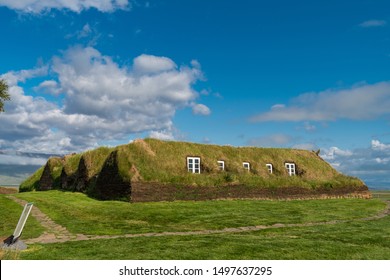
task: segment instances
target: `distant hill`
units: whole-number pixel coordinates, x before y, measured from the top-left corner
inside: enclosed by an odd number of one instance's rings
[[[99,199],[133,201],[188,200],[231,198],[310,198],[354,196],[369,197],[368,187],[358,178],[343,175],[334,169],[315,152],[293,149],[222,146],[148,139],[140,139],[129,144],[111,148],[103,147],[83,153],[51,158],[29,178],[21,184],[20,191],[59,189],[82,192]]]

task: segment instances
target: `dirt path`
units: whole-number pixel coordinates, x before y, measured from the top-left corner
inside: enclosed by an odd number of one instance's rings
[[[334,220],[323,222],[313,222],[298,224],[280,224],[280,223],[267,226],[263,225],[232,228],[227,228],[219,230],[203,230],[197,231],[175,232],[148,233],[116,235],[94,235],[72,234],[64,227],[57,224],[35,206],[32,208],[31,215],[38,220],[46,230],[42,235],[36,238],[30,239],[23,241],[27,244],[40,243],[58,243],[70,241],[92,240],[105,239],[126,238],[149,237],[175,236],[203,235],[229,233],[234,233],[256,231],[267,229],[277,228],[300,227],[305,227],[321,225],[345,223],[353,221],[367,221],[380,219],[390,215],[390,201],[387,201],[386,208],[382,211],[373,216],[362,218],[347,220]],[[6,196],[23,206],[28,202],[12,196]]]
[[[62,226],[57,224],[35,206],[34,205],[30,213],[45,229],[45,232],[40,236],[36,238],[32,239],[25,240],[25,243],[29,244],[36,243],[50,243],[65,242],[73,240],[86,240],[89,238],[84,235],[80,234],[73,234],[69,232],[66,228]],[[20,205],[24,206],[27,202],[21,199],[17,198],[13,196],[7,196],[8,198],[13,200]]]

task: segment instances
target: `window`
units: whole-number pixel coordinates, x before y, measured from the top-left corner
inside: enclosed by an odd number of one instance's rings
[[[218,161],[218,166],[219,170],[224,171],[225,169],[225,162],[221,160]]]
[[[248,170],[249,172],[250,170],[250,163],[248,162],[243,162],[243,165],[244,169]]]
[[[271,164],[266,164],[266,166],[270,174],[273,174],[273,165]]]
[[[195,173],[200,173],[200,157],[187,157],[187,162],[188,172]]]
[[[293,163],[285,163],[285,168],[287,169],[289,176],[291,176],[295,175],[295,164]]]

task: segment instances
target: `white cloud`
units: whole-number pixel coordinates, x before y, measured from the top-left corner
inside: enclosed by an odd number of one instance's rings
[[[30,165],[41,166],[45,164],[47,160],[47,158],[37,157],[32,157],[24,155],[12,154],[0,154],[0,165]]]
[[[390,152],[390,144],[386,144],[382,143],[378,140],[372,140],[371,143],[371,147],[373,150],[382,151],[386,151]]]
[[[387,164],[390,160],[390,158],[384,158],[384,159],[377,157],[379,158],[375,158],[375,161],[380,164]]]
[[[25,81],[29,79],[46,75],[48,71],[48,67],[46,66],[43,66],[32,69],[16,71],[11,71],[2,75],[0,75],[1,79],[5,79],[10,87],[15,86],[20,82],[24,83]]]
[[[177,67],[175,63],[170,59],[166,57],[159,57],[151,55],[150,55],[143,54],[134,59],[133,64],[133,65],[135,73],[144,74],[154,74],[174,69]]]
[[[78,39],[83,38],[90,36],[93,31],[89,24],[88,23],[84,25],[81,31],[78,32],[77,37]]]
[[[331,147],[327,149],[323,149],[322,153],[322,157],[326,160],[334,160],[335,158],[342,157],[349,157],[353,155],[353,153],[352,152],[348,150],[344,150],[340,149],[337,147]]]
[[[190,68],[177,69],[169,58],[147,57],[143,55],[134,59],[135,66],[133,71],[119,66],[109,57],[101,55],[95,48],[74,48],[67,51],[64,58],[55,59],[53,70],[57,73],[62,88],[66,94],[64,112],[69,113],[79,113],[84,115],[101,117],[110,121],[115,120],[117,124],[109,124],[109,126],[120,125],[121,120],[127,122],[122,124],[135,131],[149,129],[158,129],[171,123],[171,118],[174,114],[176,109],[189,106],[198,94],[190,87],[198,78],[198,69]],[[140,74],[140,64],[144,72]],[[147,60],[152,64],[147,67]]]
[[[14,10],[20,11],[26,13],[33,13],[35,14],[54,9],[60,10],[64,9],[79,13],[84,10],[87,10],[91,8],[94,8],[102,12],[112,12],[118,9],[122,9],[122,10],[130,8],[130,4],[128,0],[98,0],[100,1],[92,0],[29,0],[0,0],[0,6],[4,6]]]
[[[385,26],[388,23],[384,20],[379,20],[373,19],[375,20],[368,20],[363,22],[359,24],[359,26],[364,28],[375,27]]]
[[[370,147],[354,149],[355,150],[343,150],[337,147],[323,148],[321,150],[321,157],[327,161],[341,172],[353,176],[357,176],[365,181],[369,187],[379,188],[380,187],[390,187],[390,179],[388,175],[390,168],[390,144],[381,143],[379,140],[372,140]]]
[[[368,84],[358,85],[348,89],[335,90],[331,89],[317,93],[309,93],[303,94],[291,100],[289,106],[281,106],[278,104],[272,106],[270,111],[252,117],[251,121],[256,122],[279,121],[333,121],[339,119],[362,120],[368,120],[390,115],[390,82],[386,81],[370,85]]]
[[[100,38],[102,37],[102,35],[98,30],[96,27],[96,23],[95,25],[91,25],[87,22],[81,29],[73,33],[67,34],[64,39],[77,39],[78,42],[84,42],[86,45],[91,46],[95,46]]]
[[[145,132],[161,139],[173,139],[173,117],[177,110],[187,107],[193,108],[199,95],[191,86],[202,77],[201,68],[185,66],[178,68],[170,58],[142,55],[134,59],[135,67],[120,66],[110,57],[102,55],[99,51],[91,47],[73,47],[64,52],[62,56],[53,58],[49,66],[9,73],[1,76],[9,81],[11,100],[5,104],[6,113],[0,115],[0,140],[3,148],[44,153],[66,153],[88,149],[109,141],[127,141],[130,134]],[[61,92],[61,96],[52,102],[42,97],[34,97],[26,94],[20,84],[30,78],[50,74],[48,78],[34,88],[38,95],[41,93],[57,95]],[[204,105],[197,104],[200,112],[206,113],[208,108]]]
[[[47,80],[45,81],[44,81],[34,88],[35,91],[39,91],[54,95],[55,96],[60,94],[61,93],[61,89],[58,84],[57,81],[53,80]]]
[[[149,135],[150,138],[153,138],[161,140],[174,140],[175,138],[172,132],[173,131],[169,131],[163,130],[165,131],[151,131]]]
[[[193,114],[197,115],[201,115],[206,116],[211,114],[211,110],[205,105],[201,104],[193,104],[192,108]]]

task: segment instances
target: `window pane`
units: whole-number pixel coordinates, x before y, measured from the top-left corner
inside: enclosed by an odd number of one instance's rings
[[[285,166],[288,172],[288,173],[290,176],[295,175],[295,164],[293,163],[286,163]]]
[[[200,158],[198,157],[187,157],[187,163],[188,171],[192,173],[200,173]]]

